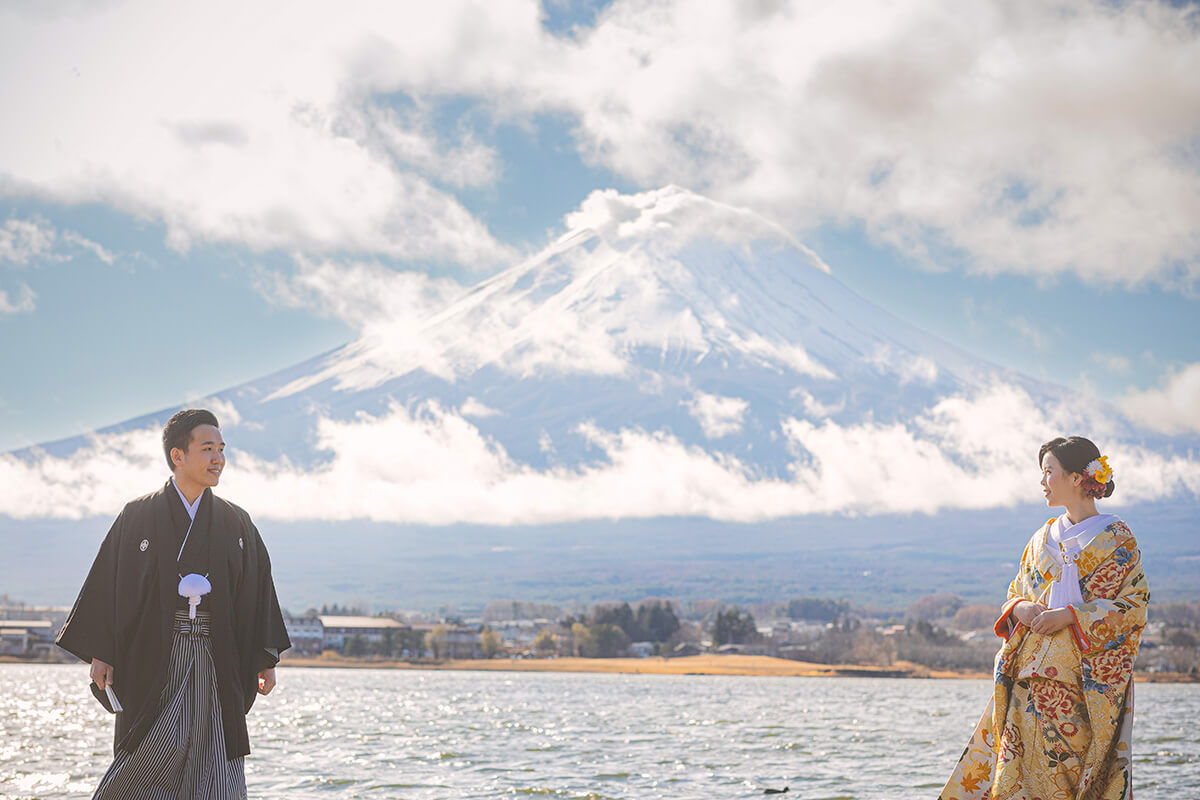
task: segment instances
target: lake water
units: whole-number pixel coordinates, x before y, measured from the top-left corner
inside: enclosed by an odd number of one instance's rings
[[[988,681],[604,675],[312,669],[280,669],[280,688],[257,704],[249,719],[253,754],[247,761],[247,781],[252,798],[455,798],[541,797],[598,800],[606,798],[750,798],[786,785],[796,800],[936,797],[991,694]],[[111,720],[87,692],[87,668],[81,665],[0,665],[0,799],[88,798],[111,758]],[[1200,685],[1138,685],[1134,785],[1138,799],[1200,797]]]

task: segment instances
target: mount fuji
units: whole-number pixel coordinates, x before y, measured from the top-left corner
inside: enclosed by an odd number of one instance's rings
[[[818,255],[768,220],[674,187],[633,195],[596,191],[566,221],[567,231],[538,255],[410,314],[364,319],[358,340],[291,368],[197,401],[217,411],[230,446],[230,465],[220,491],[252,512],[271,545],[285,603],[302,604],[354,599],[380,606],[474,603],[508,596],[573,602],[661,594],[755,600],[791,593],[849,596],[884,604],[936,590],[989,598],[1003,589],[1023,542],[1050,513],[1037,509],[1037,445],[1054,435],[1087,432],[1118,465],[1117,513],[1154,528],[1157,539],[1142,546],[1171,593],[1200,593],[1194,532],[1200,483],[1195,437],[1162,437],[1075,392],[1001,368],[915,329],[846,288]],[[129,499],[164,480],[157,434],[171,408],[86,435],[0,456],[0,546],[7,552],[0,590],[32,599],[67,601],[110,517]],[[49,550],[69,555],[71,573],[38,565]]]

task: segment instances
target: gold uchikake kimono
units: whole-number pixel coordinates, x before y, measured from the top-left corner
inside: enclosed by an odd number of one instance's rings
[[[940,796],[942,800],[1125,800],[1132,796],[1133,669],[1147,613],[1149,590],[1136,540],[1125,523],[1117,519],[1106,526],[1080,552],[1077,563],[1082,604],[1068,606],[1076,621],[1053,635],[1037,634],[1011,616],[1013,608],[1021,599],[1044,603],[1062,568],[1046,547],[1052,520],[1031,537],[994,630],[1005,640],[995,660],[995,694]]]

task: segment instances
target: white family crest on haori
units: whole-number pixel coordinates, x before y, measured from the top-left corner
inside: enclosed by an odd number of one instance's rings
[[[179,595],[188,599],[189,607],[189,619],[195,619],[196,609],[200,602],[202,596],[213,590],[211,584],[206,577],[195,573],[190,573],[181,578],[178,589]]]
[[[139,545],[140,551],[144,552],[148,549],[149,545],[148,539],[143,539]]]

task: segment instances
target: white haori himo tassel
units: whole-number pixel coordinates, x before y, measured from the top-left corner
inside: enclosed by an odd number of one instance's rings
[[[201,601],[201,597],[213,590],[211,584],[206,577],[195,573],[191,573],[181,578],[178,589],[178,594],[188,599],[189,609],[189,619],[195,620],[197,606]]]

